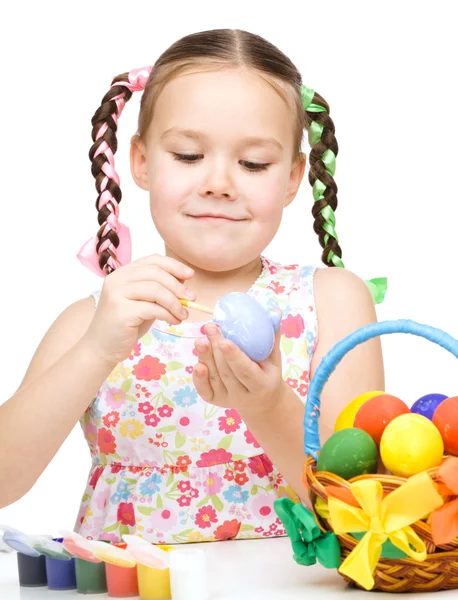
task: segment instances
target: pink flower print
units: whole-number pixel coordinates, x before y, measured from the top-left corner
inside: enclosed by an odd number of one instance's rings
[[[160,380],[162,376],[166,373],[166,365],[160,362],[158,358],[147,355],[136,364],[133,368],[133,375],[139,380],[151,381],[152,380]]]
[[[253,474],[257,475],[261,478],[272,473],[273,469],[273,465],[269,458],[268,458],[266,454],[263,454],[249,458],[248,466]]]
[[[212,449],[209,451],[201,454],[201,459],[196,462],[196,466],[201,467],[208,467],[216,465],[228,463],[232,461],[232,454],[223,449]]]
[[[287,270],[293,270],[297,269],[299,265],[298,264],[294,264],[292,265],[284,266],[284,269]]]
[[[89,484],[92,489],[95,489],[97,482],[103,471],[105,467],[101,466],[95,469],[90,480]]]
[[[132,503],[121,502],[118,507],[117,514],[117,520],[121,522],[121,524],[126,525],[135,526],[135,519],[134,508]]]
[[[266,288],[271,290],[276,294],[280,294],[284,292],[285,290],[285,286],[280,285],[280,283],[276,281],[271,281],[271,282],[268,287]]]
[[[239,429],[242,421],[238,413],[235,409],[229,409],[225,410],[225,417],[218,417],[219,425],[219,430],[223,431],[227,434],[233,433]]]
[[[192,366],[187,366],[185,370],[186,370],[187,373],[192,374],[193,372],[194,367]]]
[[[110,493],[110,488],[108,487],[104,487],[101,492],[97,493],[94,497],[93,500],[94,504],[99,510],[104,511],[109,501]]]
[[[304,332],[305,328],[303,317],[299,314],[293,317],[291,314],[288,314],[286,318],[281,321],[281,333],[287,338],[299,338],[302,333]]]
[[[170,406],[165,404],[157,409],[157,412],[161,418],[167,418],[171,417],[174,411],[173,407]]]
[[[253,444],[254,446],[254,448],[260,448],[260,446],[252,434],[251,431],[248,430],[244,432],[244,435],[247,443],[249,444]]]
[[[160,419],[155,413],[146,415],[144,420],[146,425],[150,426],[155,427],[157,426],[161,419]]]
[[[84,428],[84,434],[87,441],[90,445],[95,445],[97,441],[97,428],[93,423],[89,423],[84,425],[83,430]]]
[[[140,402],[138,405],[138,412],[145,414],[147,414],[151,413],[154,409],[150,402],[146,401],[147,402]]]
[[[189,480],[181,480],[183,481],[179,481],[177,485],[178,490],[183,494],[190,491],[191,489],[191,484]]]
[[[177,514],[166,509],[157,509],[152,512],[148,519],[148,524],[160,532],[164,532],[168,531],[173,528],[176,524],[178,519]]]
[[[275,515],[273,505],[275,498],[274,494],[262,494],[255,497],[252,503],[252,511],[258,518],[263,519],[268,519]]]
[[[300,396],[304,397],[307,395],[308,391],[308,383],[303,383],[305,384],[301,384],[298,389],[298,392]]]
[[[195,522],[198,527],[202,529],[211,527],[211,523],[215,523],[218,521],[216,512],[214,508],[208,505],[199,509],[197,513],[196,512]]]
[[[203,484],[204,486],[205,494],[208,496],[212,496],[218,494],[222,490],[223,486],[223,479],[215,472],[209,472],[207,477]]]
[[[276,266],[272,265],[269,266],[269,271],[272,275],[275,274],[278,270],[278,268]]]
[[[111,408],[115,409],[119,409],[123,405],[125,400],[125,395],[123,391],[118,388],[110,387],[107,391],[105,395],[105,401],[107,405]]]
[[[135,344],[128,358],[130,359],[128,360],[134,360],[134,356],[135,357],[141,356],[140,355],[141,344],[140,343],[136,343],[138,344]]]
[[[205,421],[203,417],[200,413],[194,412],[190,410],[180,410],[180,417],[176,424],[177,430],[181,435],[188,436],[192,436],[198,433],[201,429]]]
[[[191,503],[191,498],[190,496],[186,496],[182,495],[184,496],[180,496],[177,500],[179,506],[182,507],[189,507]]]
[[[287,377],[286,382],[292,389],[296,389],[298,385],[298,380],[293,378],[288,378]]]
[[[304,370],[300,378],[302,380],[306,382],[309,382],[309,371],[305,370]]]

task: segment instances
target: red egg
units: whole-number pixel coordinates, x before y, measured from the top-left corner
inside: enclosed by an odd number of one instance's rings
[[[409,407],[400,399],[389,394],[382,394],[367,401],[357,412],[354,422],[354,427],[362,429],[368,433],[379,446],[381,437],[387,425],[395,418],[410,411]]]
[[[435,411],[433,417],[433,423],[439,430],[443,439],[445,451],[449,454],[458,456],[458,396],[453,397],[449,397],[440,404]]]

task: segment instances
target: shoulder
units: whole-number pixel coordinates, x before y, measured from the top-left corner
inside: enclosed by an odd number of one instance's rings
[[[376,321],[376,310],[370,291],[366,283],[354,273],[346,269],[338,267],[325,267],[316,269],[314,277],[314,296],[319,330],[318,345],[327,349],[334,343],[359,328]]]
[[[342,310],[351,310],[357,306],[358,310],[364,308],[375,314],[375,308],[371,293],[367,285],[361,278],[351,271],[344,268],[336,267],[325,267],[321,268],[317,268],[314,274],[314,284],[315,296],[317,304],[317,310],[324,312],[330,310],[334,310],[337,306]]]

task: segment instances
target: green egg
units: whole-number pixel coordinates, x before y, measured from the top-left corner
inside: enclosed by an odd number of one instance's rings
[[[360,475],[377,472],[378,460],[377,446],[371,436],[361,429],[355,428],[347,428],[334,433],[324,444],[318,458],[317,467],[317,471],[327,471],[335,474],[347,480]]]

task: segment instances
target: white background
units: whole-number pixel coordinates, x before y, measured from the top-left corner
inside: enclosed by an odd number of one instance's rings
[[[115,75],[152,63],[172,42],[189,33],[216,28],[240,28],[262,35],[285,52],[300,69],[305,84],[319,92],[329,103],[339,146],[336,175],[338,191],[337,229],[346,266],[365,279],[388,275],[389,290],[384,304],[378,307],[379,320],[408,318],[442,328],[458,338],[456,267],[457,176],[458,141],[456,65],[458,45],[453,2],[350,1],[216,2],[42,2],[11,2],[0,14],[0,120],[1,218],[0,405],[14,393],[41,338],[57,315],[68,305],[99,287],[102,281],[83,268],[75,257],[81,245],[96,232],[95,188],[88,157],[92,117]],[[15,504],[0,511],[0,521],[33,532],[52,532],[73,526],[91,459],[78,425],[31,491]],[[399,335],[383,337],[387,390],[410,403],[428,391],[458,395],[456,360],[442,349],[420,338]],[[135,258],[163,250],[149,215],[147,194],[134,186],[128,163],[129,138],[135,131],[140,95],[135,93],[121,116],[116,161],[123,194],[120,220],[130,226]],[[286,210],[278,235],[265,253],[274,260],[319,264],[321,249],[312,228],[312,191],[306,176],[294,204]]]

